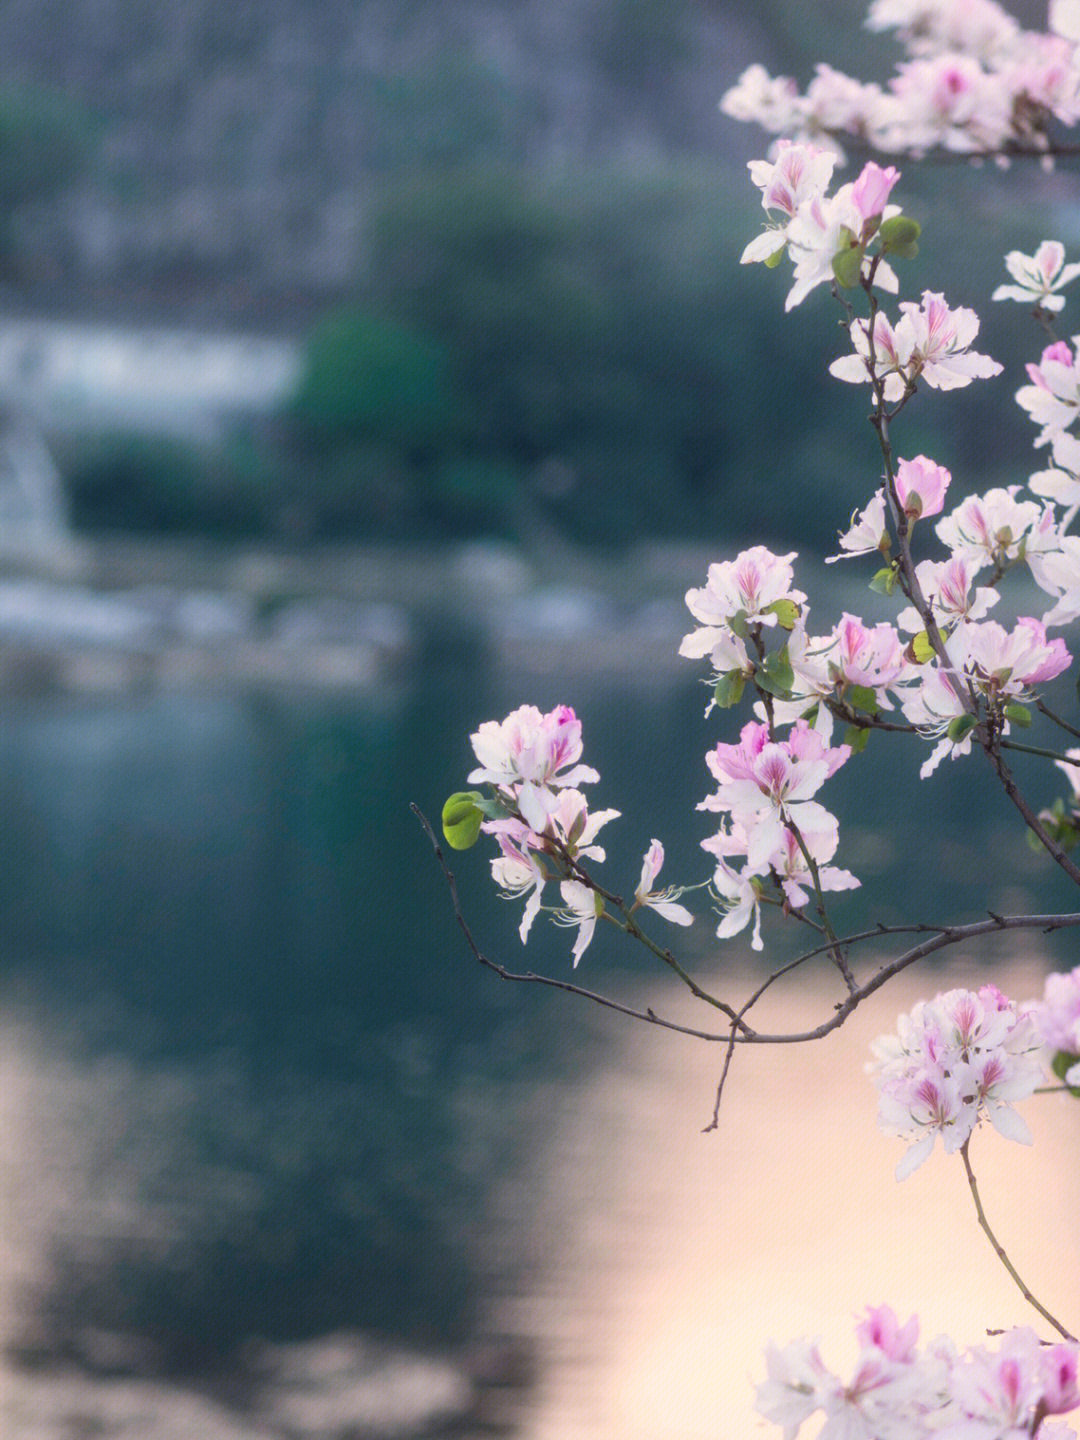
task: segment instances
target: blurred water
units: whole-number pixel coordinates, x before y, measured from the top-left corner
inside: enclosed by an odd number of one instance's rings
[[[703,692],[694,679],[518,675],[462,645],[429,664],[414,683],[368,703],[172,696],[138,702],[8,701],[0,716],[0,1335],[7,1358],[1,1390],[10,1435],[259,1436],[420,1435],[454,1417],[459,1433],[681,1436],[702,1418],[633,1428],[611,1400],[626,1317],[646,1337],[659,1293],[669,1296],[665,1326],[689,1325],[699,1299],[681,1297],[714,1168],[750,1146],[786,1085],[816,1101],[800,1075],[830,1073],[837,1049],[746,1063],[758,1109],[721,1137],[697,1138],[710,1112],[716,1055],[530,987],[501,984],[472,962],[455,928],[444,887],[408,801],[433,816],[470,767],[467,732],[521,703],[573,702],[584,722],[587,757],[605,777],[596,800],[625,812],[607,831],[611,884],[631,890],[650,836],[665,840],[672,877],[704,878],[706,819],[691,807],[708,789],[702,755],[731,717],[702,718]],[[865,891],[838,898],[837,917],[845,930],[875,919],[964,919],[992,908],[1056,907],[1069,901],[973,764],[947,766],[933,783],[917,783],[918,744],[875,740],[836,789],[845,847],[838,859],[864,877]],[[495,898],[480,851],[454,858],[466,910],[491,955],[518,963],[517,910]],[[602,937],[574,978],[667,1010],[671,986]],[[688,964],[718,986],[748,958],[740,943],[720,957],[701,923],[684,946]],[[537,926],[528,964],[568,978],[568,934]],[[1029,978],[1068,959],[1069,940],[1008,947]],[[855,1293],[835,1302],[845,1313],[888,1296]],[[810,1125],[811,1109],[787,1116],[785,1135]],[[772,1229],[791,1246],[784,1196]],[[726,1248],[706,1256],[722,1286]],[[626,1208],[623,1181],[645,1196]]]

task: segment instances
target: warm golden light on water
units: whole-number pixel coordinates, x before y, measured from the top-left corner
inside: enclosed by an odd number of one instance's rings
[[[526,1440],[701,1440],[702,1436],[781,1435],[753,1413],[753,1382],[763,1378],[765,1343],[818,1335],[827,1364],[844,1364],[854,1357],[853,1320],[868,1305],[891,1304],[902,1320],[917,1311],[924,1341],[946,1331],[961,1347],[982,1341],[987,1329],[1024,1324],[1050,1334],[1000,1265],[978,1225],[960,1160],[940,1150],[902,1185],[893,1176],[905,1143],[877,1131],[875,1090],[863,1072],[872,1038],[894,1028],[898,1012],[944,988],[975,983],[976,967],[906,973],[865,1004],[837,1033],[814,1045],[747,1048],[736,1057],[716,1135],[700,1134],[710,1115],[721,1055],[716,1047],[630,1026],[618,1062],[581,1093],[575,1112],[562,1118],[550,1155],[549,1222],[558,1228],[558,1261],[510,1323],[539,1340],[541,1378],[521,1431]],[[1021,1275],[1044,1304],[1075,1331],[1080,1322],[1080,1259],[1074,1231],[1080,1183],[1080,1108],[1067,1097],[1048,1094],[1023,1102],[1036,1145],[1022,1148],[983,1126],[972,1141],[972,1160],[989,1219]],[[794,1029],[820,1023],[834,998],[790,983],[785,998],[770,1008],[771,1026]],[[1014,965],[994,972],[995,983],[1018,1000],[1040,995],[1046,966]]]

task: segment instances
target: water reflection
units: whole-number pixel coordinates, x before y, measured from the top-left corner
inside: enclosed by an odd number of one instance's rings
[[[964,1201],[918,1174],[896,1198],[890,1152],[858,1083],[865,1037],[892,1024],[899,994],[821,1049],[743,1056],[719,1137],[698,1136],[711,1104],[715,1051],[642,1031],[532,988],[500,985],[467,958],[408,800],[436,809],[470,763],[464,737],[479,721],[522,704],[576,700],[590,753],[626,818],[611,830],[610,873],[636,875],[650,834],[664,838],[673,874],[701,871],[701,819],[687,803],[708,789],[701,753],[720,730],[702,724],[700,688],[604,680],[519,679],[458,654],[382,705],[180,696],[97,706],[58,700],[6,707],[0,721],[0,1335],[5,1433],[59,1438],[82,1425],[110,1436],[302,1437],[419,1433],[454,1416],[461,1433],[499,1424],[524,1437],[694,1434],[744,1427],[764,1337],[830,1329],[868,1301],[923,1307],[929,1329],[952,1325],[964,1336],[1020,1316],[990,1287],[977,1231],[969,1262],[981,1289],[958,1319],[928,1294],[925,1270],[942,1272],[941,1295],[964,1288],[932,1209],[941,1205],[968,1235]],[[1008,845],[1016,860],[1005,887],[984,895],[971,829],[980,780],[953,767],[917,797],[926,810],[897,812],[892,754],[869,749],[843,816],[847,863],[867,880],[866,892],[844,898],[846,924],[913,914],[963,919],[984,904],[1061,903],[1038,860],[1018,845],[1009,816],[981,823],[982,845]],[[492,895],[484,861],[471,855],[456,865],[467,910],[492,954],[517,958],[516,914]],[[597,942],[580,972],[584,981],[669,1009],[669,986],[642,962]],[[529,964],[568,974],[565,932],[530,937]],[[700,925],[686,958],[707,977],[722,963]],[[1009,1194],[1056,1183],[1023,1153]],[[988,1194],[1000,1194],[992,1151],[1016,1148],[986,1142]],[[901,885],[875,890],[874,877],[900,860]],[[1025,952],[1031,968],[1063,963],[1060,936],[1052,956]],[[866,1256],[896,1259],[877,1281]]]
[[[926,994],[927,979],[905,976],[822,1045],[758,1049],[740,1056],[725,1097],[720,1132],[702,1136],[719,1065],[715,1050],[653,1034],[628,1036],[617,1057],[582,1088],[575,1114],[562,1129],[556,1168],[545,1175],[548,1220],[561,1236],[559,1255],[530,1294],[509,1304],[507,1314],[539,1343],[541,1378],[520,1427],[525,1440],[698,1440],[702,1434],[779,1433],[752,1416],[753,1382],[764,1378],[764,1345],[805,1335],[820,1337],[827,1362],[852,1363],[854,1317],[868,1304],[891,1303],[900,1315],[920,1314],[923,1340],[947,1331],[962,1345],[984,1341],[986,1329],[1040,1323],[995,1259],[977,1223],[959,1160],[940,1153],[901,1186],[892,1175],[904,1143],[881,1136],[875,1126],[876,1094],[862,1072],[871,1038],[894,1025],[896,1012]],[[1045,1304],[1076,1327],[1080,1255],[1067,1243],[1078,1183],[1075,1101],[1046,1095],[1024,1105],[1036,1139],[1031,1151],[980,1130],[971,1149],[987,1209],[1015,1264]],[[830,998],[820,984],[802,985],[772,1012],[778,1025],[794,1028],[827,1015]],[[1028,947],[1000,968],[1000,983],[1018,997],[1041,992],[1041,958]],[[970,967],[938,975],[930,986],[970,982]]]

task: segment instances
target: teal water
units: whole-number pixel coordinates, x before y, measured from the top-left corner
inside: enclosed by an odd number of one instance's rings
[[[541,1089],[565,1109],[625,1022],[552,992],[501,983],[474,963],[456,930],[445,887],[409,802],[433,817],[472,765],[468,731],[522,703],[574,703],[583,722],[587,758],[603,775],[593,803],[624,811],[606,832],[610,884],[632,891],[649,837],[665,841],[670,878],[704,879],[709,818],[692,807],[709,789],[703,751],[738,725],[729,714],[702,718],[704,692],[694,677],[515,676],[464,646],[372,701],[162,696],[139,702],[9,701],[0,713],[0,1015],[33,1040],[41,1072],[82,1076],[86,1093],[74,1109],[61,1092],[33,1118],[78,1160],[55,1179],[19,1278],[7,1343],[26,1361],[85,1356],[87,1332],[139,1336],[141,1363],[157,1372],[202,1375],[230,1365],[251,1337],[290,1342],[348,1329],[429,1347],[463,1347],[485,1330],[492,1298],[526,1282],[530,1202],[505,1192],[545,1138],[532,1100]],[[987,909],[1068,906],[1068,890],[1026,846],[1018,824],[976,761],[946,765],[933,780],[919,783],[920,742],[877,736],[834,782],[828,797],[841,815],[842,863],[864,878],[864,890],[836,898],[835,919],[844,932],[872,922],[977,918]],[[569,933],[538,924],[524,956],[515,936],[519,910],[494,896],[481,849],[452,858],[469,920],[492,957],[569,979]],[[611,992],[646,982],[662,1010],[669,980],[601,934],[573,978]],[[705,913],[681,952],[702,980],[722,986],[725,958],[711,938]],[[1057,789],[1044,778],[1031,782],[1037,804]],[[725,955],[747,958],[740,940]]]

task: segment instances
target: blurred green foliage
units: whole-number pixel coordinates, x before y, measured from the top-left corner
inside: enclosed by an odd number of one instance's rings
[[[62,94],[42,87],[10,87],[0,90],[0,214],[7,214],[16,207],[25,203],[50,198],[74,180],[90,159],[94,145],[94,127],[84,108]]]
[[[712,535],[832,548],[838,531],[879,482],[880,457],[867,424],[864,387],[839,385],[826,374],[829,361],[846,348],[840,313],[823,289],[785,316],[789,268],[739,267],[739,255],[766,219],[741,165],[686,153],[630,163],[578,158],[538,168],[528,153],[539,93],[520,72],[513,79],[463,46],[424,56],[409,72],[379,78],[365,99],[371,164],[365,274],[307,336],[304,376],[272,427],[233,438],[223,452],[108,436],[69,465],[75,522],[85,528],[204,530],[216,534],[402,541],[489,535],[540,548],[555,538],[620,548],[644,536]],[[1006,363],[1006,377],[947,398],[924,394],[906,411],[898,444],[951,466],[964,487],[1017,482],[1030,470],[1030,433],[1004,402],[1042,341],[1019,307],[988,306],[1007,248],[1032,249],[1045,235],[1027,229],[1028,213],[1044,214],[1067,243],[1077,226],[1066,188],[1032,172],[911,164],[896,195],[924,227],[919,258],[897,264],[905,299],[936,289],[985,317],[979,347]],[[691,62],[692,0],[613,0],[583,25],[599,86],[644,89]],[[860,28],[862,0],[810,0],[801,8],[764,0],[753,17],[770,45],[769,63],[808,79],[828,33],[832,60],[869,75],[896,57],[893,39]],[[718,119],[751,153],[765,153],[767,137]],[[0,197],[3,193],[4,119],[0,104]]]
[[[0,89],[0,265],[11,266],[19,252],[15,217],[21,206],[50,200],[72,183],[90,162],[97,144],[97,126],[85,109],[63,93],[38,86],[11,86]]]
[[[225,446],[201,446],[167,437],[118,430],[89,439],[82,437],[57,447],[58,460],[65,477],[73,526],[83,532],[126,531],[137,533],[205,534],[226,538],[255,535],[273,530],[281,505],[272,453],[239,434]]]
[[[703,526],[732,532],[759,524],[760,488],[783,485],[770,444],[778,410],[799,408],[808,482],[819,487],[851,446],[839,433],[824,447],[804,402],[820,372],[820,359],[797,345],[778,363],[776,331],[758,318],[771,278],[734,270],[743,239],[758,225],[747,196],[736,210],[712,167],[684,163],[649,174],[606,169],[539,179],[504,167],[429,174],[390,188],[371,230],[371,279],[353,308],[316,328],[309,340],[307,371],[290,411],[294,452],[319,474],[307,491],[313,532],[335,527],[372,535],[496,532],[525,543],[553,526],[579,542],[621,545],[644,533],[675,534]]]

